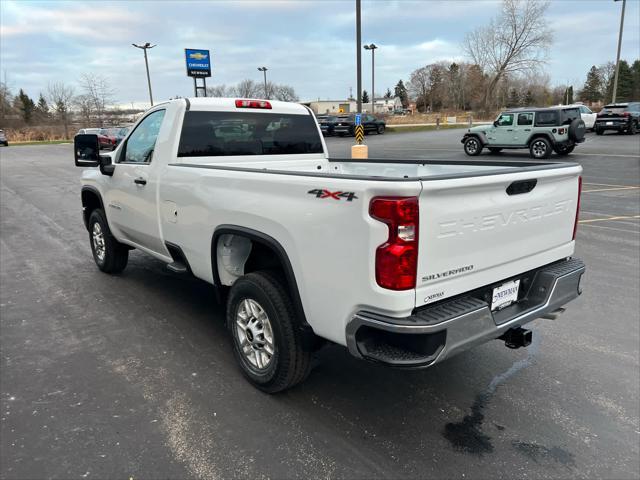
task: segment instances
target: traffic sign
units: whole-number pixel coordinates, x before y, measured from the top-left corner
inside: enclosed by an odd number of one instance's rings
[[[355,124],[356,126],[360,126],[361,124],[361,114],[359,113],[358,112],[355,116]]]
[[[355,138],[357,143],[360,144],[363,142],[364,138],[364,129],[362,125],[360,124],[356,124],[355,131]],[[355,117],[359,119],[359,115]]]

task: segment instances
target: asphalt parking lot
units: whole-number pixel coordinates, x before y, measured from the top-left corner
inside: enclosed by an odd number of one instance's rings
[[[222,321],[223,312],[206,283],[172,274],[160,262],[134,251],[123,276],[102,275],[94,265],[80,212],[80,170],[73,166],[71,145],[15,146],[0,149],[0,478],[515,478],[638,478],[640,474],[640,295],[640,135],[590,135],[568,159],[584,166],[582,207],[576,254],[588,264],[584,292],[557,321],[535,320],[534,343],[527,349],[509,350],[500,342],[488,343],[421,372],[391,370],[351,358],[345,349],[334,345],[319,352],[320,362],[305,384],[277,396],[264,395],[245,382],[237,369]],[[371,158],[463,159],[460,129],[437,132],[400,133],[366,137]],[[328,138],[332,157],[347,156],[353,138]],[[528,160],[527,151],[518,151],[496,156]]]

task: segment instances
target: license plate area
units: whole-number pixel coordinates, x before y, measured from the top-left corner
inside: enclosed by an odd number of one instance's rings
[[[493,311],[500,310],[512,304],[518,300],[518,296],[520,284],[520,279],[506,282],[494,288],[492,292],[491,309]]]
[[[613,125],[613,122],[612,121],[608,121],[607,120],[606,125]]]

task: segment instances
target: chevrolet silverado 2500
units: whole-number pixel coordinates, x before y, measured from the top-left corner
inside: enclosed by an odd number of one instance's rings
[[[101,155],[96,135],[76,135],[74,147],[75,163],[83,169],[81,200],[94,260],[101,271],[118,274],[126,267],[129,251],[134,248],[160,259],[174,272],[189,273],[213,285],[220,300],[226,302],[226,320],[236,358],[246,378],[267,393],[283,390],[303,380],[309,371],[312,352],[328,341],[346,346],[354,356],[393,366],[426,368],[472,346],[498,338],[513,348],[530,344],[531,332],[521,327],[535,318],[554,316],[579,295],[584,263],[573,257],[581,183],[581,167],[574,163],[485,161],[367,160],[330,159],[320,130],[310,109],[298,104],[259,100],[195,98],[174,100],[154,106],[137,123],[113,152]]]

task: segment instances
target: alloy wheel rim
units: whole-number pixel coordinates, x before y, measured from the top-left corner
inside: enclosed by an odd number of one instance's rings
[[[536,157],[543,156],[546,152],[546,146],[543,142],[539,141],[534,143],[533,150],[534,154]]]
[[[104,234],[99,223],[95,222],[93,226],[92,231],[92,239],[95,253],[100,262],[104,261],[106,253],[106,248],[104,238]]]
[[[475,153],[477,150],[477,142],[474,140],[470,140],[472,141],[467,142],[467,149],[469,152],[470,153]]]
[[[275,349],[272,326],[266,313],[259,303],[252,299],[244,299],[238,307],[236,314],[236,322],[235,331],[240,351],[244,358],[254,369],[262,371],[267,369],[271,363],[275,353]]]

